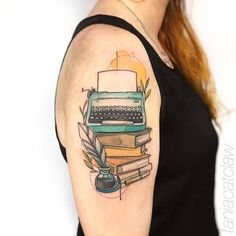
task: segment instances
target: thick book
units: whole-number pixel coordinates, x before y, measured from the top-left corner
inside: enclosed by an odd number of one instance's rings
[[[135,170],[139,169],[149,164],[149,159],[150,155],[148,154],[143,154],[142,156],[126,157],[107,157],[106,159],[106,163],[110,168],[111,166],[111,172],[115,174],[119,174]]]
[[[145,146],[145,144],[142,145],[134,148],[114,147],[108,146],[104,146],[104,149],[107,157],[127,157],[140,156],[144,154],[147,150]]]
[[[149,164],[149,159],[150,155],[149,154],[145,154],[141,156],[129,157],[107,157],[106,159],[106,163],[111,169],[111,173],[120,175],[121,174],[137,170]],[[93,159],[92,158],[92,163],[96,171],[99,171],[97,162]]]
[[[150,141],[151,140],[150,136],[151,128],[147,128],[142,131],[131,132],[111,133],[96,133],[97,138],[99,139],[100,143],[106,146],[121,147],[129,147],[134,148],[141,145],[146,143]]]
[[[142,173],[142,174],[135,177],[131,177],[131,178],[122,182],[121,180],[121,187],[124,187],[129,185],[140,180],[141,180],[150,175],[150,171],[149,171]]]
[[[144,173],[149,172],[152,170],[152,165],[150,162],[149,164],[142,167],[136,170],[131,171],[120,174],[119,173],[119,177],[121,181],[121,183],[125,183],[123,182],[128,181],[131,179],[135,178],[139,176],[142,176]]]

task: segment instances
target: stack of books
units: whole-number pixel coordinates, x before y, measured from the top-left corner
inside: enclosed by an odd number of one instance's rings
[[[115,133],[95,133],[100,143],[104,146],[106,155],[106,161],[107,165],[111,168],[111,172],[119,176],[121,181],[122,187],[124,187],[142,179],[148,176],[152,169],[152,165],[149,159],[150,155],[147,152],[146,144],[151,141],[150,134],[152,128],[147,128],[142,131],[133,132]],[[96,162],[94,160],[93,164],[96,166]]]

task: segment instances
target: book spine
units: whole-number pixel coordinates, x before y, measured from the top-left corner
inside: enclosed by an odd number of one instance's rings
[[[151,171],[152,169],[152,165],[150,162],[149,164],[144,166],[145,167],[142,167],[139,169],[125,173],[119,174],[120,180],[124,182],[124,181],[134,177],[136,177],[144,173],[144,172]]]
[[[140,180],[145,178],[150,175],[150,171],[146,171],[148,172],[145,172],[142,174],[133,178],[126,180],[123,182],[121,182],[121,187],[124,187],[129,185]]]
[[[134,148],[141,145],[146,143],[150,141],[150,134],[151,130],[150,128],[146,128],[144,131],[140,132],[128,133],[124,134],[109,134],[105,135],[100,133],[101,134],[97,134],[97,137],[100,142],[105,146],[118,147],[122,147],[126,148],[131,147],[129,148]]]
[[[141,161],[131,163],[118,166],[117,167],[116,172],[117,170],[117,174],[122,174],[122,173],[134,170],[136,170],[148,164],[149,162],[149,156],[147,157],[140,160]]]
[[[133,156],[139,156],[145,153],[146,152],[146,148],[145,145],[141,145],[141,146],[134,148],[125,148],[109,147],[105,146],[105,152],[107,157],[111,157],[114,156],[118,157],[118,156],[122,157]]]
[[[137,146],[139,146],[143,144],[147,143],[151,141],[150,134],[147,134],[143,135],[135,137],[134,145]]]
[[[135,144],[135,136],[127,135],[117,135],[115,136],[110,135],[106,136],[98,136],[99,141],[104,145],[106,146],[119,147],[136,147]]]

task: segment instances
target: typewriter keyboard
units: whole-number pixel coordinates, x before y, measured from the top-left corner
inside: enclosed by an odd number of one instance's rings
[[[127,121],[133,123],[143,123],[143,113],[142,108],[139,104],[139,106],[124,106],[117,105],[113,106],[92,106],[91,109],[89,119],[88,118],[89,123],[101,123],[104,121]]]

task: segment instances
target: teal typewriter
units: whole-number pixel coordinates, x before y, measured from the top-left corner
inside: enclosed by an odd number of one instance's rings
[[[140,131],[145,129],[146,127],[145,100],[141,91],[138,91],[137,84],[137,75],[135,71],[123,70],[109,70],[98,72],[97,81],[97,90],[91,93],[88,99],[88,105],[86,115],[86,125],[90,127],[94,132],[123,132]]]

